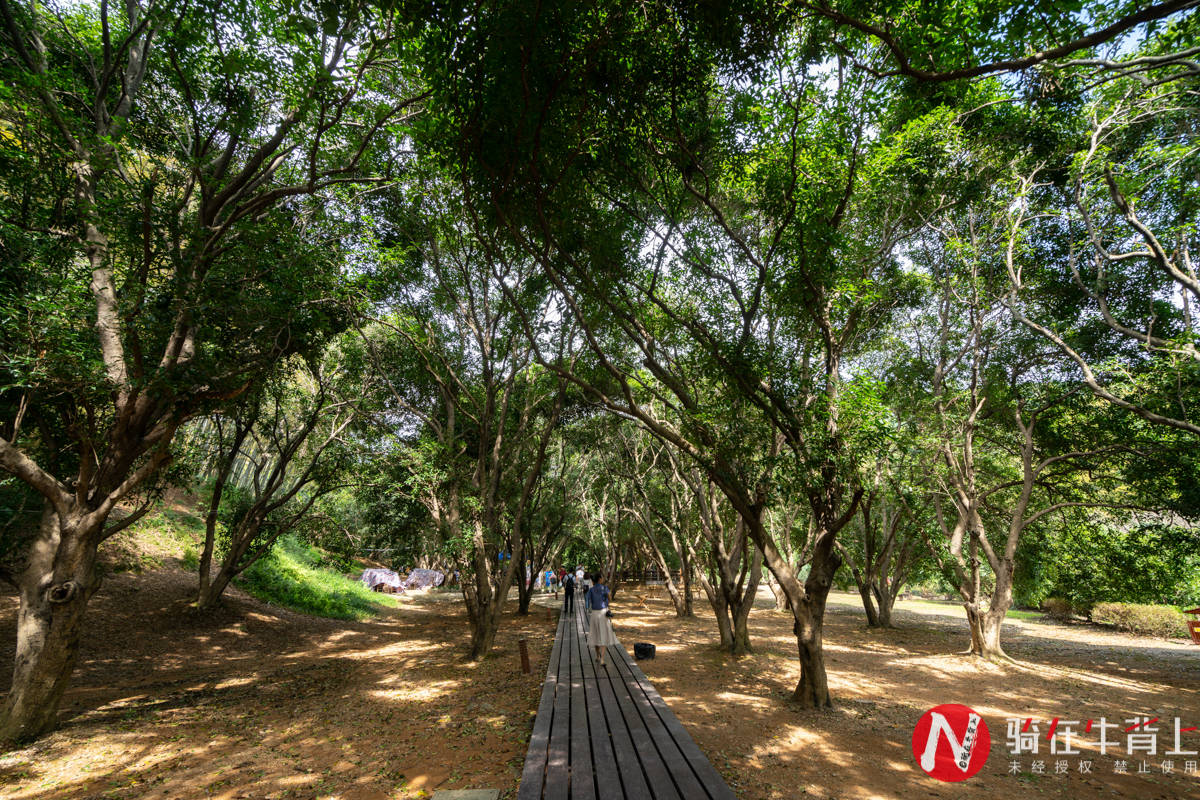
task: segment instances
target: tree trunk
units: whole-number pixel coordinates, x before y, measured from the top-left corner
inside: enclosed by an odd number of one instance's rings
[[[865,574],[859,567],[856,562],[839,543],[838,547],[850,569],[861,599],[867,619],[868,628],[880,627],[880,615],[876,607],[872,577],[869,571]],[[866,562],[869,570],[871,563],[871,554],[868,549]]]
[[[983,615],[974,603],[963,603],[966,611],[970,636],[970,644],[966,653],[972,655],[983,656],[984,652]]]
[[[207,580],[202,578],[196,604],[196,608],[201,611],[207,612],[216,608],[219,604],[224,591],[233,577],[223,569],[221,569],[214,578]]]
[[[866,582],[861,580],[856,569],[855,574],[856,584],[863,604],[867,619],[868,627],[881,627],[881,622],[880,613],[877,611],[872,593],[872,587]]]
[[[199,559],[198,576],[197,607],[202,610],[211,608],[214,601],[211,574],[212,567],[213,539],[211,533],[206,538],[206,542]],[[218,597],[221,592],[217,592]]]
[[[1003,651],[1001,643],[1001,630],[1005,613],[996,614],[989,610],[988,612],[977,613],[970,617],[972,628],[972,653],[989,661],[1007,660],[1008,656]]]
[[[18,743],[35,738],[54,729],[57,723],[58,708],[76,662],[80,634],[87,604],[99,585],[95,570],[96,535],[102,522],[91,520],[92,530],[85,530],[79,520],[71,520],[64,526],[57,513],[47,506],[43,513],[37,538],[24,569],[16,576],[19,594],[16,650],[11,688],[0,715],[0,742]]]
[[[499,627],[499,615],[496,607],[501,601],[498,593],[494,592],[487,571],[486,554],[476,553],[472,560],[474,568],[484,570],[483,578],[477,573],[473,575],[462,569],[461,591],[465,602],[471,635],[468,657],[469,661],[477,661],[485,657],[491,650]]]
[[[238,572],[235,567],[244,554],[243,536],[245,533],[243,525],[239,525],[231,535],[229,545],[230,549],[224,556],[215,576],[211,572],[212,539],[211,534],[213,529],[210,524],[209,529],[210,537],[200,564],[199,587],[196,603],[197,610],[209,612],[218,606],[225,590]],[[212,517],[215,521],[215,509]]]
[[[662,574],[666,588],[674,606],[677,617],[682,618],[692,616],[689,602],[674,581],[663,555],[652,538],[647,536],[648,543],[647,548],[657,568]],[[684,577],[686,581],[686,572]]]
[[[255,511],[236,525],[230,536],[230,548],[223,557],[216,576],[202,571],[196,605],[200,611],[211,611],[219,605],[224,592],[233,579],[242,573],[272,549],[278,538],[283,533],[283,528],[276,528],[273,534],[258,542],[257,552],[247,560],[247,554],[251,549],[259,535],[265,522],[265,513]]]
[[[733,629],[728,606],[722,598],[716,600],[713,605],[719,632],[721,648],[732,652],[734,646]]]
[[[1001,646],[1002,626],[1007,613],[1012,604],[1012,563],[1002,562],[1001,568],[996,576],[996,583],[986,611],[968,609],[968,619],[971,626],[972,653],[989,661],[1011,660]]]
[[[747,655],[752,653],[753,649],[750,643],[747,623],[748,619],[746,615],[738,614],[733,617],[732,640],[730,646],[730,651],[732,655],[737,656]]]
[[[496,591],[494,587],[490,587],[483,597],[479,593],[475,593],[475,613],[468,616],[473,619],[470,648],[468,657],[469,661],[476,661],[488,655],[493,645],[500,623],[500,613],[503,603],[501,595],[505,593],[503,589]]]
[[[683,585],[684,607],[683,617],[694,617],[693,596],[693,581],[692,570],[688,551],[686,546],[681,554],[681,578]]]
[[[677,617],[681,618],[691,616],[684,595],[676,585],[668,573],[665,578],[665,585],[674,607]]]
[[[199,560],[197,606],[200,610],[211,610],[217,603],[226,586],[215,587],[212,584],[212,564],[216,546],[216,530],[219,520],[219,512],[223,496],[238,455],[247,439],[252,426],[243,419],[237,418],[234,422],[233,436],[229,446],[219,456],[219,462],[208,509],[205,516],[205,539]],[[218,441],[222,440],[222,424],[219,419],[215,422]]]
[[[537,573],[531,569],[530,574],[526,577],[523,570],[519,571],[518,590],[518,607],[517,614],[520,616],[527,616],[533,593],[533,587],[537,578]]]
[[[481,608],[476,615],[476,624],[472,625],[470,647],[468,659],[473,662],[481,659],[491,651],[498,629],[498,617],[488,608]]]
[[[746,586],[739,596],[731,597],[730,608],[732,612],[732,632],[731,653],[736,656],[753,653],[748,630],[748,618],[755,601],[762,570],[762,553],[752,542],[749,547],[752,551],[751,564]],[[737,587],[733,587],[733,593],[737,595]]]
[[[878,577],[875,594],[878,609],[880,628],[893,628],[892,614],[896,600],[908,578],[908,570],[910,541],[906,541],[903,546],[889,578],[887,573],[882,574]]]
[[[833,537],[819,530],[818,544],[814,548],[809,574],[804,586],[804,597],[793,606],[794,628],[802,670],[801,676],[792,698],[803,707],[823,708],[832,706],[823,656],[823,621],[828,595],[832,587],[834,575],[842,563],[840,555],[833,547]]]
[[[801,677],[793,695],[793,700],[806,708],[826,708],[832,706],[824,662],[822,634],[823,626],[824,598],[818,599],[811,596],[796,606],[794,632],[797,639],[799,660],[801,664]]]
[[[775,610],[780,612],[789,610],[788,600],[786,594],[776,580],[768,580],[768,585],[775,599]]]
[[[614,545],[610,552],[603,574],[606,580],[610,595],[610,599],[616,599],[619,586],[619,576],[617,571],[619,563],[619,548]]]
[[[722,649],[731,649],[733,645],[733,631],[729,613],[729,607],[724,595],[710,580],[702,576],[701,584],[716,618]]]
[[[896,598],[896,586],[881,588],[878,594],[878,625],[882,628],[892,628],[892,611]],[[885,584],[886,580],[881,578],[881,584]]]

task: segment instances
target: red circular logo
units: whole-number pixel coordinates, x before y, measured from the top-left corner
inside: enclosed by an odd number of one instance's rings
[[[914,756],[921,769],[930,776],[945,782],[960,782],[976,774],[985,764],[990,753],[991,741],[987,725],[981,716],[969,707],[956,704],[943,704],[930,709],[919,720],[913,733],[912,746]]]

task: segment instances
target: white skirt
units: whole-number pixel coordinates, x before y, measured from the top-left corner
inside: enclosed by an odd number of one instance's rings
[[[589,646],[598,647],[616,645],[617,641],[612,626],[611,619],[606,616],[606,610],[601,609],[589,611],[589,621],[588,642]]]

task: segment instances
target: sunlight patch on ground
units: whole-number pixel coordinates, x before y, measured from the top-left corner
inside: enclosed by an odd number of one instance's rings
[[[0,758],[0,796],[14,800],[265,798],[339,798],[343,800],[410,800],[437,789],[495,785],[514,797],[554,629],[540,614],[506,616],[493,658],[465,663],[467,625],[458,604],[427,598],[383,619],[347,625],[245,609],[234,632],[210,628],[197,635],[190,617],[164,616],[171,631],[131,641],[116,635],[107,650],[100,641],[70,697],[78,710],[64,729],[30,748]],[[1133,657],[1120,638],[1070,628],[1056,641],[1057,629],[1045,625],[1045,636],[1012,636],[1018,664],[991,664],[955,654],[965,643],[960,606],[931,604],[944,619],[910,616],[889,632],[865,628],[860,609],[838,610],[827,618],[825,642],[834,709],[803,709],[789,699],[800,673],[790,615],[760,609],[749,618],[754,655],[735,659],[720,649],[713,614],[699,604],[696,619],[678,619],[668,601],[650,601],[647,609],[618,607],[617,631],[627,648],[642,640],[657,643],[659,658],[639,664],[741,800],[789,800],[801,796],[850,798],[948,795],[916,770],[911,760],[911,731],[921,712],[939,702],[966,702],[993,721],[992,738],[1003,749],[1004,718],[1035,716],[1045,726],[1050,716],[1114,719],[1147,709],[1167,721],[1159,746],[1169,747],[1171,717],[1200,718],[1200,678],[1194,650],[1175,656],[1152,640]],[[974,800],[1007,800],[1045,787],[1047,796],[1090,796],[1082,785],[1018,782],[998,769],[973,781]],[[1186,796],[1195,786],[1157,775],[1154,784],[1104,785],[1106,797]],[[528,638],[535,673],[521,676],[515,654],[518,636]],[[123,596],[109,613],[119,614],[130,604]]]
[[[441,681],[439,682],[424,682],[399,688],[368,691],[367,696],[386,701],[403,700],[414,700],[425,702],[451,694],[461,683],[457,681]]]

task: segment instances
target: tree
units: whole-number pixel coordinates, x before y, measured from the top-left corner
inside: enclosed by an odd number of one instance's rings
[[[583,451],[577,456],[580,473],[580,501],[576,535],[572,554],[588,575],[598,569],[605,577],[611,595],[615,598],[620,587],[620,571],[640,549],[634,544],[637,540],[631,533],[631,521],[644,530],[643,511],[637,505],[638,493],[635,474],[639,464],[628,460],[629,451],[623,450],[620,421],[604,415],[581,422],[586,428]]]
[[[911,472],[929,466],[918,459],[905,464],[905,456],[914,457],[915,443],[907,442],[912,449],[905,454],[896,446],[881,452],[874,464],[863,465],[871,471],[859,509],[859,521],[848,540],[838,543],[862,599],[869,627],[892,628],[891,615],[897,597],[920,563],[924,553],[918,529],[931,521],[925,518],[921,483]]]
[[[860,58],[856,66],[879,76],[902,76],[918,82],[936,84],[996,74],[1024,71],[1044,66],[1053,69],[1082,65],[1113,73],[1136,72],[1145,63],[1122,54],[1121,47],[1130,33],[1191,11],[1194,4],[1187,0],[1172,0],[1149,4],[1126,0],[1119,2],[1080,2],[1073,5],[1071,14],[1048,8],[1035,0],[984,3],[967,11],[953,2],[924,3],[918,10],[902,2],[801,2],[793,10],[801,19],[817,21],[817,33],[834,39],[836,49],[855,51],[854,44],[864,39],[881,47],[892,65],[885,66]],[[1164,54],[1160,63],[1187,70],[1194,51],[1184,46]],[[1067,58],[1081,52],[1088,56],[1104,46],[1114,52],[1109,58]]]
[[[693,617],[693,573],[696,566],[695,547],[698,540],[697,526],[700,519],[691,506],[691,492],[678,473],[670,446],[652,440],[645,430],[622,421],[623,425],[616,433],[623,448],[626,463],[635,471],[630,480],[640,503],[634,503],[630,510],[642,531],[645,551],[660,574],[678,617]],[[680,584],[675,583],[673,574],[677,566],[680,574]],[[723,635],[723,644],[729,644]]]
[[[528,580],[518,580],[518,614],[525,615],[528,611],[537,577],[553,566],[566,543],[565,529],[579,517],[574,507],[582,492],[581,488],[585,478],[584,471],[573,467],[572,460],[577,457],[576,448],[567,440],[570,434],[565,425],[554,432],[543,473],[536,483],[533,494],[527,498],[526,522],[520,529],[525,538],[522,550],[526,554],[530,570]],[[512,493],[509,498],[518,503],[522,501],[521,493]],[[536,442],[530,441],[526,444],[532,449]],[[517,508],[511,507],[509,513],[515,515]]]
[[[1073,517],[1050,537],[1041,556],[1049,574],[1046,594],[1068,601],[1075,612],[1087,615],[1097,602],[1110,602],[1192,605],[1200,590],[1200,551],[1197,547],[1199,537],[1194,527],[1170,523],[1153,514],[1139,514],[1127,519],[1094,512]]]
[[[205,516],[205,539],[199,559],[199,586],[196,603],[201,610],[214,609],[230,581],[271,551],[279,536],[297,526],[323,496],[342,487],[340,473],[348,467],[348,430],[361,412],[353,398],[369,395],[367,386],[348,384],[333,352],[323,364],[306,364],[294,373],[282,375],[210,419],[215,467],[211,485],[211,496]],[[212,573],[214,554],[220,559],[216,573]]]
[[[1195,102],[1195,70],[1165,57],[1177,47],[1196,47],[1200,22],[1193,16],[1149,39],[1116,77],[1110,76],[1085,99],[1090,128],[1082,147],[1072,156],[1062,190],[1034,168],[1012,184],[1013,217],[1009,234],[1010,308],[1017,320],[1053,344],[1093,395],[1148,421],[1198,436],[1200,424],[1194,413],[1200,385],[1200,360],[1194,309],[1200,306],[1200,278],[1192,255],[1197,249],[1195,170],[1200,166],[1200,150],[1193,133],[1199,110]],[[1049,239],[1061,243],[1056,252],[1039,244]]]
[[[490,652],[509,590],[523,574],[539,488],[567,398],[564,381],[531,363],[534,344],[527,337],[518,316],[523,313],[544,319],[551,309],[530,262],[495,248],[486,238],[475,235],[452,209],[459,201],[452,189],[435,176],[409,187],[418,191],[383,210],[390,225],[381,255],[396,269],[390,303],[394,309],[362,332],[363,344],[383,379],[387,396],[378,421],[397,443],[397,457],[406,463],[411,485],[432,517],[443,552],[457,565],[472,631],[470,657],[477,660]],[[557,533],[554,520],[542,519],[540,535]],[[565,334],[554,341],[560,358],[567,358]]]
[[[856,511],[855,458],[874,434],[843,413],[843,364],[905,292],[895,248],[942,199],[945,116],[907,125],[884,110],[892,85],[845,69],[817,71],[806,42],[781,36],[728,64],[694,20],[657,5],[642,15],[595,16],[555,6],[538,19],[561,32],[552,42],[535,37],[516,4],[486,8],[452,45],[438,48],[443,73],[463,60],[464,73],[496,62],[518,66],[495,83],[471,83],[453,75],[432,75],[434,114],[446,161],[461,164],[467,203],[475,215],[496,222],[550,277],[581,329],[604,376],[563,375],[618,414],[637,420],[702,468],[734,509],[791,604],[803,673],[794,697],[805,705],[830,705],[821,647],[825,600],[840,562],[834,539]],[[777,498],[776,467],[770,456],[777,434],[790,477],[811,509],[815,542],[807,578],[802,582],[763,524],[763,510]],[[733,415],[774,431],[763,439],[731,436],[712,420]],[[501,39],[486,38],[502,21],[515,32]],[[660,415],[641,394],[653,394]],[[739,68],[756,80],[738,81]],[[696,393],[700,374],[710,380]]]
[[[0,575],[19,589],[20,603],[13,685],[0,718],[0,740],[28,739],[52,728],[72,668],[87,603],[98,587],[94,555],[99,544],[146,512],[146,502],[121,520],[109,522],[115,508],[134,499],[168,461],[173,435],[189,416],[233,398],[288,354],[308,351],[336,329],[337,250],[301,232],[296,222],[306,196],[366,180],[380,132],[399,123],[415,97],[392,52],[397,32],[394,18],[365,4],[340,5],[334,14],[309,7],[285,16],[264,5],[203,7],[156,1],[76,6],[13,5],[0,4],[0,64],[7,88],[1,102],[6,160],[40,164],[61,178],[21,184],[19,171],[2,179],[0,216],[6,228],[4,301],[25,321],[5,338],[16,357],[5,364],[0,466],[40,494],[45,505],[40,524],[22,527]],[[62,307],[43,326],[37,309],[57,303]]]
[[[987,659],[1006,659],[1001,643],[1001,627],[1012,600],[1020,539],[1047,516],[1068,508],[1120,505],[1123,501],[1113,474],[1116,462],[1132,448],[1081,401],[1077,390],[1054,377],[1054,354],[1004,313],[1002,278],[1008,256],[998,247],[1008,223],[1007,210],[998,210],[989,219],[974,204],[956,219],[944,218],[936,226],[940,243],[913,253],[933,281],[932,307],[909,339],[922,367],[905,371],[904,381],[927,393],[928,408],[914,411],[928,421],[925,433],[942,463],[933,492],[933,507],[943,542],[930,548],[962,599],[972,634],[969,652]],[[1072,477],[1087,474],[1085,489]]]
[[[707,550],[706,557],[692,553],[693,559],[701,565],[700,582],[716,617],[723,647],[736,657],[753,652],[748,629],[748,616],[753,608],[762,574],[762,552],[749,538],[745,521],[739,516],[733,516],[732,522],[728,521],[719,493],[711,483],[700,475],[697,469],[682,477],[692,491],[700,516],[699,528],[704,537],[697,544]]]

